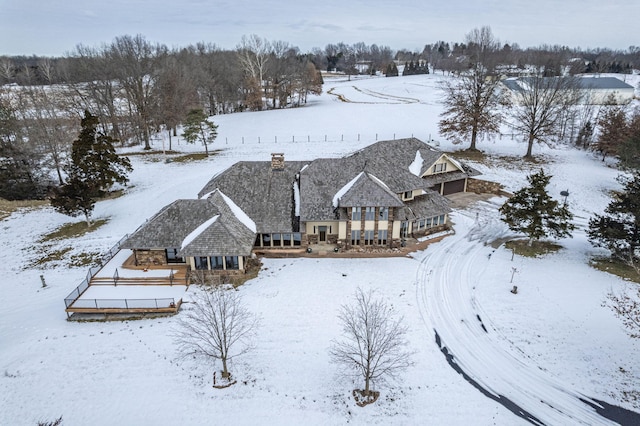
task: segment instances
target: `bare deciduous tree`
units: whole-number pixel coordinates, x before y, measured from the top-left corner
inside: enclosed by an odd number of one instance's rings
[[[178,321],[179,328],[174,332],[179,351],[183,357],[194,356],[209,360],[219,360],[222,364],[222,377],[228,379],[230,375],[227,365],[228,361],[247,352],[252,348],[253,338],[258,326],[259,319],[244,306],[240,293],[231,288],[219,286],[209,290],[202,291],[194,302],[193,307],[182,314]]]
[[[531,158],[534,141],[543,142],[548,138],[559,135],[561,129],[560,125],[565,111],[574,107],[580,101],[580,92],[577,88],[576,78],[572,77],[544,77],[544,69],[540,68],[535,75],[521,79],[520,90],[513,91],[515,106],[511,109],[514,129],[523,132],[527,140],[527,150],[525,158]]]
[[[444,92],[442,119],[438,122],[441,134],[451,138],[454,143],[460,143],[470,137],[469,150],[475,150],[478,136],[486,135],[490,136],[499,132],[503,119],[502,108],[508,104],[508,98],[499,90],[500,80],[495,74],[497,54],[499,43],[494,37],[489,27],[484,27],[480,29],[475,29],[467,35],[467,41],[469,53],[469,69],[461,73],[459,77],[455,79],[444,80],[441,86]]]
[[[343,336],[342,341],[334,341],[330,353],[332,359],[349,370],[354,370],[356,376],[364,380],[365,387],[360,392],[365,401],[373,402],[377,396],[370,389],[372,381],[383,381],[387,378],[392,378],[411,365],[411,353],[406,350],[408,343],[406,339],[407,327],[403,325],[403,317],[396,318],[393,309],[381,299],[375,299],[372,291],[365,292],[360,288],[356,291],[353,305],[343,305],[338,318],[342,322]]]
[[[267,65],[271,57],[272,49],[269,41],[260,37],[255,34],[248,36],[243,35],[240,43],[237,48],[239,61],[246,75],[248,81],[253,82],[255,88],[259,90],[259,98],[263,99],[263,86],[267,69]]]
[[[640,285],[637,284],[635,296],[627,291],[618,294],[611,292],[606,296],[608,300],[606,304],[613,310],[616,316],[622,320],[629,334],[633,338],[640,338]]]

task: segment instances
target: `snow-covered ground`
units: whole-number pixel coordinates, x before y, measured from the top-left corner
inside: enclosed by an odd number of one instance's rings
[[[478,390],[450,366],[435,337],[464,372],[491,395],[501,395],[546,424],[608,424],[578,399],[595,399],[640,413],[640,402],[624,396],[638,389],[640,344],[628,337],[619,320],[603,305],[607,291],[624,289],[626,282],[588,267],[588,258],[595,252],[586,239],[584,227],[592,213],[603,211],[618,172],[585,152],[566,147],[535,146],[534,153],[545,159],[544,170],[553,176],[549,190],[556,198],[565,189],[578,226],[573,238],[560,241],[564,249],[538,260],[514,256],[502,247],[494,250],[484,242],[511,234],[498,219],[497,208],[505,199],[496,198],[453,213],[456,233],[410,258],[358,259],[266,259],[258,277],[239,288],[249,308],[262,318],[255,350],[231,364],[238,384],[223,390],[211,388],[213,366],[193,361],[178,361],[171,335],[176,317],[119,322],[67,323],[63,299],[84,277],[87,271],[60,261],[43,270],[26,267],[44,251],[41,236],[72,220],[48,208],[19,212],[2,221],[0,340],[0,425],[29,425],[63,416],[64,425],[161,424],[391,424],[516,425],[528,422]],[[46,250],[70,249],[66,256],[103,252],[167,204],[179,198],[193,198],[212,176],[239,160],[269,160],[271,152],[285,152],[285,161],[344,155],[378,140],[413,136],[439,144],[444,149],[455,148],[437,135],[439,111],[437,81],[441,76],[424,76],[325,81],[325,93],[302,108],[214,117],[220,132],[214,147],[223,151],[207,160],[187,163],[165,162],[163,154],[130,157],[135,169],[125,196],[96,204],[95,218],[109,218],[107,225],[79,239],[58,241]],[[415,364],[395,383],[376,385],[382,396],[375,404],[359,409],[349,393],[362,384],[347,377],[330,362],[328,348],[341,330],[336,318],[340,305],[349,301],[357,287],[376,289],[406,319]],[[526,183],[526,174],[541,166],[519,161],[527,146],[510,135],[478,144],[486,152],[515,159],[498,165],[474,164],[487,179],[503,182],[508,190],[517,190]],[[173,138],[173,148],[185,151],[203,150]],[[47,288],[41,286],[40,274],[46,279]],[[508,291],[517,284],[517,296]]]

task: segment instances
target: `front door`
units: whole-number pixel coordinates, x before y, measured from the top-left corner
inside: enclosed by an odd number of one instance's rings
[[[326,238],[327,228],[326,226],[319,226],[319,242],[326,242]]]

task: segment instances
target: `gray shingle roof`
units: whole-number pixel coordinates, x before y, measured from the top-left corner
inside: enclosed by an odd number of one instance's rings
[[[404,205],[397,195],[393,192],[382,182],[374,176],[368,173],[361,173],[353,184],[339,199],[338,207],[374,206],[398,207]]]
[[[433,191],[429,191],[428,196],[424,196],[418,197],[411,201],[407,201],[404,208],[401,208],[396,214],[396,219],[401,220],[407,220],[411,221],[422,218],[428,218],[438,216],[450,212],[451,210],[448,199]]]
[[[217,209],[220,215],[216,221],[197,236],[182,249],[179,254],[181,256],[209,256],[216,255],[220,256],[231,255],[250,255],[255,239],[255,233],[246,226],[236,215],[221,195],[219,191],[215,191],[207,200],[213,204]]]
[[[181,248],[179,256],[249,255],[255,239],[255,233],[249,229],[239,220],[223,198],[219,193],[214,193],[210,198],[194,200],[186,199],[177,200],[165,207],[145,223],[121,244],[121,248],[133,249],[152,248]],[[204,229],[187,244],[182,247],[185,238],[203,224],[218,215],[217,220]]]
[[[296,175],[306,163],[302,162],[286,161],[282,170],[272,170],[270,160],[260,162],[240,162],[235,164],[209,181],[197,195],[201,197],[218,188],[224,193],[229,195],[232,199],[255,223],[258,233],[293,232],[294,203],[293,198],[293,183],[296,179]]]
[[[427,171],[444,153],[415,138],[388,141],[381,141],[364,148],[344,158],[332,159],[319,159],[312,162],[300,174],[300,188],[302,196],[301,209],[301,221],[324,220],[333,220],[335,216],[333,201],[334,195],[360,173],[364,171],[384,182],[393,194],[420,189],[427,191],[435,184],[444,181],[455,180],[480,173],[463,164],[464,171],[442,173],[433,177],[421,178],[411,172],[410,167],[416,157],[417,150],[423,160],[421,174]],[[367,199],[366,194],[362,194],[359,206],[384,206]],[[446,205],[446,200],[438,200],[435,205]],[[441,197],[431,191],[430,196],[421,198]],[[356,206],[354,197],[352,204]],[[341,201],[341,207],[346,205]]]
[[[155,215],[149,219],[128,238],[121,244],[121,248],[130,249],[153,248],[180,248],[185,237],[200,225],[219,213],[218,209],[208,200],[180,199],[166,206]]]

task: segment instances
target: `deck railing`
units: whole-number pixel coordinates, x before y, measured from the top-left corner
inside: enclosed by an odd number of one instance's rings
[[[158,298],[154,299],[83,299],[77,300],[74,304],[73,309],[159,309],[172,308],[176,306],[176,302],[174,298]]]
[[[102,257],[99,265],[90,268],[85,278],[65,299],[66,308],[69,308],[81,295],[88,287],[91,280],[102,268],[105,265],[117,254],[123,241],[128,238],[128,234],[122,238],[106,253]]]

